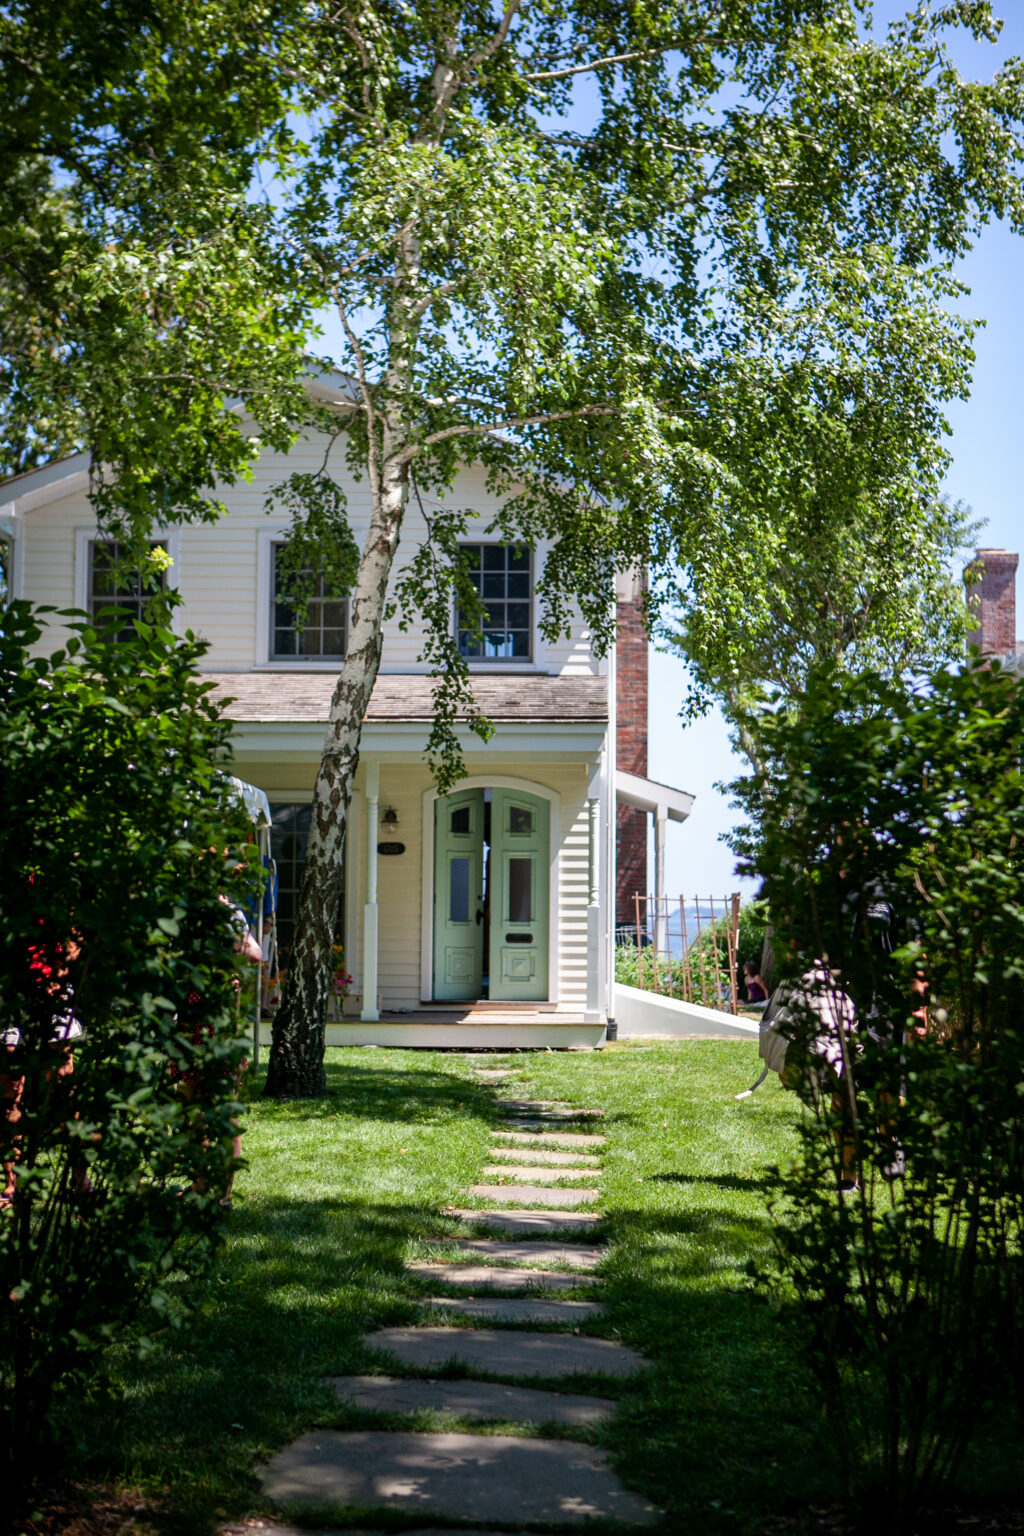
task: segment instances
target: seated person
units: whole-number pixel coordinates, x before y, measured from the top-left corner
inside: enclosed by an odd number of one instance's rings
[[[749,960],[744,963],[743,967],[747,998],[747,1007],[764,1008],[768,1000],[768,990],[758,971],[757,964],[753,961]]]

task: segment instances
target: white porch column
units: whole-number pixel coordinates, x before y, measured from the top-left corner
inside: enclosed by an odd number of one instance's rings
[[[667,910],[665,901],[666,889],[666,833],[668,814],[668,809],[666,805],[658,803],[654,815],[655,836],[654,841],[655,869],[655,921],[653,925],[653,934],[659,956],[666,956],[668,951],[668,929]]]
[[[362,972],[363,1004],[360,1017],[362,1022],[376,1022],[381,1017],[377,1006],[378,986],[378,912],[377,889],[378,853],[379,763],[370,759],[366,764],[367,836],[366,900],[364,909]]]
[[[602,1017],[601,1005],[602,995],[601,935],[600,926],[600,799],[597,793],[598,786],[592,779],[588,787],[588,895],[587,918],[587,981],[585,1022],[600,1022]]]

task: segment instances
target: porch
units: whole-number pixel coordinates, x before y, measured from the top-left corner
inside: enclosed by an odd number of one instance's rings
[[[605,1023],[588,1021],[582,1012],[562,1011],[554,1003],[490,1003],[485,1001],[463,1004],[425,1005],[412,1009],[383,1009],[378,1020],[347,1019],[326,1024],[327,1046],[382,1046],[443,1050],[598,1050],[605,1042]],[[270,1045],[271,1023],[265,1020],[261,1029],[261,1044]]]

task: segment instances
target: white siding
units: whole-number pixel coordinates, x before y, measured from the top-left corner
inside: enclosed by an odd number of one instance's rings
[[[287,519],[265,515],[265,497],[293,471],[316,471],[322,464],[327,440],[318,436],[298,442],[287,456],[267,451],[256,465],[252,481],[220,489],[228,513],[216,523],[182,526],[176,580],[185,604],[182,623],[211,643],[205,665],[211,670],[247,670],[268,660],[257,651],[257,613],[270,595],[257,589],[259,534],[285,528]],[[75,601],[75,531],[94,526],[94,517],[84,489],[19,516],[23,576],[22,595],[33,602],[70,608]],[[534,666],[549,672],[593,673],[599,668],[590,652],[586,632],[581,622],[570,637],[548,647],[537,636]],[[449,500],[452,506],[471,507],[479,513],[479,524],[471,524],[466,538],[479,537],[500,506],[478,469],[462,473]],[[382,663],[386,671],[428,670],[418,661],[421,645],[415,629],[402,634],[396,619],[386,627]],[[332,472],[345,488],[352,527],[358,540],[368,525],[371,503],[365,486],[351,479],[340,446],[335,444],[330,461]],[[423,540],[426,525],[415,497],[405,513],[404,550],[409,551]],[[65,633],[54,623],[44,647],[61,642]],[[440,504],[435,498],[422,499],[428,514]],[[541,549],[535,558],[539,567],[545,555]]]

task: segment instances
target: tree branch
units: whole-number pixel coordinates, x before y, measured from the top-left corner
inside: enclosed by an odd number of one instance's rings
[[[465,278],[443,282],[410,305],[408,312],[410,318],[418,318],[425,314],[434,303],[449,296],[463,286]]]
[[[550,80],[557,80],[621,63],[631,62],[662,55],[676,45],[667,44],[659,48],[637,51],[605,57],[582,64],[555,70],[542,71],[526,74],[523,78],[529,81]]]
[[[491,41],[480,49],[470,57],[469,62],[470,67],[474,67],[492,56],[503,44],[507,37],[512,21],[519,9],[520,0],[508,0],[500,26]]]
[[[593,416],[612,416],[621,414],[621,407],[609,402],[575,409],[507,419],[487,424],[468,424],[446,428],[430,434],[417,443],[407,445],[395,456],[398,463],[412,462],[424,449],[447,440],[462,436],[483,436],[507,430],[514,430],[522,427],[547,424],[563,420],[578,419]]]

